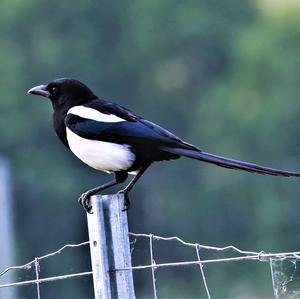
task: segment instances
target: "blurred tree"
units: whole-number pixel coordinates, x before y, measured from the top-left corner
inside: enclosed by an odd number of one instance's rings
[[[209,151],[275,166],[296,169],[294,155],[298,154],[296,118],[300,106],[296,102],[298,91],[299,12],[280,17],[272,15],[259,17],[252,1],[157,1],[87,1],[75,3],[69,0],[55,1],[25,1],[12,0],[4,2],[0,12],[1,58],[1,72],[0,132],[2,139],[0,149],[13,163],[18,248],[19,260],[23,261],[56,248],[64,243],[87,240],[85,216],[75,201],[81,192],[109,178],[89,169],[67,152],[55,137],[52,130],[49,103],[40,99],[27,97],[25,91],[36,84],[45,83],[57,77],[70,76],[86,82],[100,96],[111,98],[162,125]],[[129,212],[131,230],[171,235],[178,234],[186,238],[216,245],[234,243],[253,250],[263,246],[274,250],[297,246],[294,233],[299,223],[294,207],[298,189],[295,181],[262,177],[232,172],[182,159],[169,165],[151,168],[132,195],[133,206]],[[85,282],[67,293],[72,298],[85,298],[90,294]],[[214,273],[215,281],[219,282],[220,292],[224,296],[223,288],[231,277],[221,270]],[[63,285],[54,289],[44,286],[48,298],[62,298],[65,291]],[[80,263],[88,267],[88,254]],[[176,271],[170,271],[169,279],[176,279]],[[137,277],[137,283],[143,287],[143,281]],[[292,200],[282,203],[283,196]],[[188,284],[191,276],[185,275]],[[293,220],[287,221],[287,214]]]
[[[198,135],[210,149],[220,152],[220,147],[224,154],[286,169],[299,170],[299,129],[296,125],[300,107],[298,98],[300,91],[299,79],[300,49],[299,11],[295,10],[284,14],[269,15],[262,18],[241,32],[233,52],[235,57],[230,74],[225,80],[208,93],[198,105],[198,118],[200,122],[200,128],[204,128],[199,135],[195,131],[195,139]],[[221,198],[227,202],[223,204],[216,200],[211,206],[222,205],[222,209],[216,209],[213,218],[222,219],[224,225],[231,230],[232,240],[235,244],[242,244],[246,248],[267,248],[271,251],[287,251],[300,247],[299,240],[295,237],[299,228],[299,218],[296,212],[300,204],[298,200],[299,186],[298,180],[294,180],[254,176],[236,177],[236,185],[232,186],[234,176],[223,175],[220,171],[214,170],[215,179],[208,173],[205,186],[209,191],[210,198]],[[230,199],[233,194],[237,194],[236,198]],[[219,232],[221,241],[223,232]]]

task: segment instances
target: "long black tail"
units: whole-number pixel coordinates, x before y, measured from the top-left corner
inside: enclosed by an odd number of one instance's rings
[[[266,167],[258,165],[251,163],[231,159],[220,156],[215,155],[199,150],[166,147],[167,148],[163,148],[164,151],[175,154],[180,155],[199,160],[214,164],[223,167],[233,169],[238,169],[250,172],[255,172],[255,173],[271,175],[276,176],[283,176],[288,177],[292,176],[296,177],[300,177],[300,173],[285,171]]]

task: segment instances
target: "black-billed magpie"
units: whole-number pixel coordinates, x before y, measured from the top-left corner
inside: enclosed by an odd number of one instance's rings
[[[49,85],[41,85],[31,88],[28,93],[49,98],[53,107],[53,121],[55,132],[65,146],[69,148],[78,158],[91,167],[106,172],[115,174],[114,180],[83,193],[79,199],[86,211],[90,213],[89,197],[105,189],[123,182],[127,179],[129,173],[134,172],[135,176],[123,190],[119,191],[124,194],[126,210],[129,206],[128,193],[146,170],[154,161],[171,160],[184,156],[214,164],[223,167],[276,176],[293,176],[300,177],[299,173],[286,171],[265,167],[250,163],[230,159],[205,152],[197,147],[182,140],[175,135],[163,128],[137,115],[131,111],[117,104],[98,97],[85,85],[79,81],[67,78],[53,80]]]

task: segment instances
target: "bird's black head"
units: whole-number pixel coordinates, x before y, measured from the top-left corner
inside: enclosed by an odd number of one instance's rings
[[[62,107],[69,108],[75,105],[82,104],[96,97],[90,89],[84,84],[77,80],[66,78],[60,78],[62,79],[57,79],[51,82],[47,85],[40,85],[32,88],[27,92],[30,94],[38,95],[46,97],[50,99],[52,103],[54,110]]]

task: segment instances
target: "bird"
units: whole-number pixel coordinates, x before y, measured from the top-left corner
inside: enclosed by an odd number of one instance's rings
[[[57,136],[68,149],[83,162],[94,169],[114,174],[114,179],[106,183],[84,192],[78,200],[87,213],[91,213],[92,208],[89,203],[90,197],[108,188],[125,182],[129,174],[134,174],[133,178],[126,187],[119,191],[124,197],[124,211],[128,209],[130,204],[129,193],[134,186],[152,163],[162,161],[174,160],[183,156],[227,168],[274,176],[293,177],[299,177],[300,173],[281,170],[262,166],[255,164],[228,158],[206,152],[198,147],[186,142],[169,131],[114,102],[96,96],[92,90],[83,83],[77,80],[69,78],[59,78],[45,85],[39,85],[27,90],[29,94],[45,97],[51,101],[53,109],[53,126]]]

